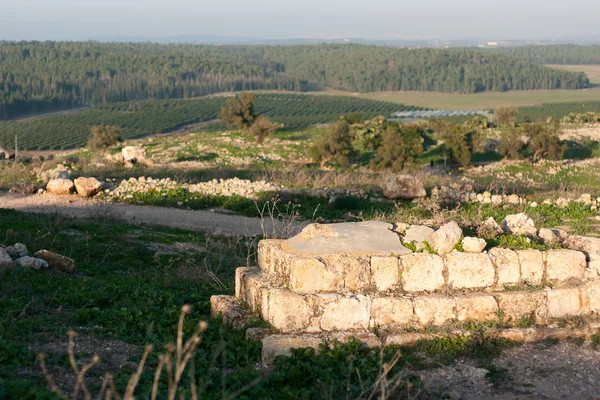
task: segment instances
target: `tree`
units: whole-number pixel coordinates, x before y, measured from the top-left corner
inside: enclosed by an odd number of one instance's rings
[[[479,131],[471,129],[465,125],[461,125],[438,120],[433,123],[433,128],[438,133],[438,137],[444,142],[446,153],[454,160],[458,162],[463,166],[467,166],[471,161],[473,152],[480,146],[481,136]]]
[[[100,125],[91,127],[91,136],[88,143],[88,148],[92,151],[102,151],[122,141],[120,133],[120,127],[117,126]]]
[[[522,139],[521,134],[517,128],[513,126],[509,129],[501,132],[500,141],[498,147],[498,151],[503,157],[507,157],[511,159],[521,159],[521,152],[524,148],[525,144]]]
[[[243,134],[246,133],[256,118],[254,110],[256,99],[256,95],[253,93],[244,92],[239,96],[234,97],[227,100],[226,105],[221,108],[220,116],[230,127],[234,127],[241,130]]]
[[[395,172],[403,170],[407,166],[412,165],[415,161],[417,157],[423,153],[423,142],[422,131],[415,127],[411,127],[403,129],[397,124],[390,124],[383,133],[382,138],[382,145],[378,148],[377,153],[371,164],[374,169],[390,169]]]
[[[384,116],[379,116],[355,126],[356,140],[360,146],[364,149],[371,151],[377,150],[382,143],[382,135],[389,123]]]
[[[338,165],[343,166],[348,165],[356,153],[352,143],[353,138],[351,133],[350,126],[346,121],[342,120],[328,130],[326,134],[320,137],[310,150],[310,154],[315,161],[319,162],[322,169],[328,162],[332,162]]]
[[[540,123],[533,123],[525,126],[525,132],[529,139],[529,148],[532,153],[533,151],[533,160],[537,162],[543,158],[546,158],[552,160],[558,160],[562,159],[566,148],[566,144],[560,140],[560,124],[557,120],[551,119],[546,124]]]
[[[514,126],[518,112],[516,108],[512,107],[501,107],[494,111],[495,120],[499,126]]]
[[[277,131],[278,125],[274,124],[270,121],[268,117],[262,115],[256,118],[256,119],[250,128],[249,132],[251,136],[255,137],[258,144],[263,143],[266,137],[273,135]]]

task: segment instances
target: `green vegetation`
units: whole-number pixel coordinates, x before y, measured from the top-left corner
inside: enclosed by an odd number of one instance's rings
[[[198,99],[153,101],[135,101],[101,105],[93,109],[71,114],[51,116],[25,121],[8,121],[0,122],[0,146],[13,146],[14,136],[18,133],[20,149],[65,149],[85,145],[89,137],[90,129],[97,125],[108,125],[121,127],[121,136],[125,139],[136,138],[151,134],[169,132],[191,124],[214,121],[218,117],[221,107],[225,105],[226,97],[207,97]],[[378,115],[389,115],[393,112],[418,108],[386,102],[365,100],[360,98],[325,96],[315,96],[296,94],[257,94],[254,113],[267,116],[275,123],[282,124],[288,130],[308,128],[312,125],[337,121],[343,114],[358,113],[365,118],[371,118]]]
[[[588,86],[589,81],[583,73],[560,71],[502,55],[470,49],[405,49],[352,45],[279,46],[214,46],[79,42],[0,42],[0,120],[32,112],[80,105],[148,99],[190,98],[214,93],[251,90],[285,90],[300,91],[329,88],[337,90],[365,92],[403,90],[416,90],[473,93],[487,91],[546,89],[580,89]]]
[[[600,101],[586,101],[582,102],[573,102],[547,103],[537,106],[521,107],[518,109],[519,113],[518,117],[520,121],[545,121],[551,117],[560,120],[570,116],[572,114],[577,114],[598,113],[600,110]],[[564,122],[570,122],[570,118]],[[573,120],[574,123],[579,121]]]
[[[113,146],[122,141],[120,134],[120,128],[115,126],[105,126],[101,125],[99,126],[95,126],[91,128],[91,137],[88,143],[88,149],[93,152],[103,150],[109,147]]]
[[[563,65],[574,64],[584,65],[585,64],[596,65],[600,64],[600,45],[585,46],[568,44],[562,45],[547,45],[533,46],[511,47],[490,50],[490,52],[503,54],[509,56],[537,63],[546,64],[559,64]]]

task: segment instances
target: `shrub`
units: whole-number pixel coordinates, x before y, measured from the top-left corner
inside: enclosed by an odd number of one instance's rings
[[[508,130],[506,130],[501,133],[500,142],[498,148],[499,153],[504,157],[507,157],[511,159],[521,159],[521,152],[524,148],[525,144],[522,139],[521,134],[515,127],[512,127]]]
[[[117,126],[100,125],[91,127],[91,137],[88,143],[88,148],[92,151],[101,151],[109,147],[113,146],[122,141],[120,133],[120,127]]]
[[[516,121],[518,112],[516,108],[512,107],[503,107],[495,110],[494,113],[495,119],[499,126],[514,126]]]
[[[273,135],[277,131],[278,125],[274,124],[270,121],[268,117],[260,115],[254,122],[250,128],[249,132],[251,136],[255,137],[257,143],[263,143],[266,137]]]
[[[382,144],[378,150],[375,158],[372,162],[372,167],[376,169],[390,169],[393,171],[398,171],[403,170],[407,165],[412,165],[415,161],[423,152],[423,140],[421,132],[418,128],[414,127],[402,129],[397,125],[389,125],[382,135]]]
[[[311,147],[310,152],[311,157],[316,161],[320,163],[322,169],[328,162],[332,162],[338,165],[343,166],[348,165],[355,156],[356,152],[352,144],[353,137],[350,130],[350,126],[346,121],[342,120],[328,130],[326,134],[319,138],[315,144]]]
[[[559,160],[563,158],[566,148],[566,144],[560,140],[560,125],[558,121],[552,119],[547,124],[535,123],[525,126],[525,132],[529,139],[529,148],[533,155],[533,160],[538,161],[543,158],[546,158],[552,160]]]
[[[225,106],[221,107],[220,117],[226,122],[228,126],[238,128],[244,133],[246,133],[253,123],[256,118],[254,109],[256,102],[256,94],[246,92],[238,96],[228,99]]]

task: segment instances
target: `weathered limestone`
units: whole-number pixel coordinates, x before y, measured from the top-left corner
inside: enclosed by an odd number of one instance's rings
[[[531,318],[532,316],[536,318],[536,322],[541,323],[547,318],[547,296],[545,291],[520,291],[518,292],[499,292],[494,294],[504,319],[505,320],[513,323],[517,322],[522,318]]]
[[[309,259],[305,260],[298,260],[294,264],[290,271],[290,288],[299,293],[311,293],[326,292],[334,290],[342,290],[344,282],[339,279],[339,275],[333,268],[318,260],[314,259]]]
[[[558,289],[547,291],[548,301],[548,316],[551,318],[560,318],[568,316],[573,316],[586,314],[589,310],[590,303],[586,291],[579,288],[572,288],[568,289]]]
[[[355,330],[368,330],[370,319],[370,300],[364,296],[354,296],[349,298],[343,297],[334,302],[327,304],[324,308],[320,326],[322,330],[332,332],[332,331]]]
[[[76,269],[75,261],[72,259],[50,251],[46,250],[42,250],[35,253],[34,257],[46,261],[51,269],[66,273],[70,273],[71,274],[75,273]]]
[[[446,265],[448,272],[448,286],[454,289],[464,289],[485,288],[493,285],[495,274],[493,265],[489,257],[485,254],[481,254],[452,252],[444,256]]]
[[[74,184],[78,195],[82,197],[91,197],[99,193],[102,189],[102,183],[95,178],[80,177],[80,178],[75,179]]]
[[[542,282],[544,270],[543,254],[538,250],[519,250],[517,252],[521,269],[521,280],[526,283],[534,285],[538,285]]]
[[[441,325],[448,321],[456,318],[456,314],[455,310],[456,306],[456,298],[437,296],[422,296],[414,299],[414,312],[418,322],[423,326],[431,324],[436,325]]]
[[[377,291],[382,292],[396,288],[399,282],[399,259],[396,257],[371,257],[371,275],[374,286]]]
[[[308,327],[310,319],[314,314],[313,310],[309,307],[308,303],[304,297],[297,294],[286,289],[271,288],[267,294],[267,311],[265,311],[267,316],[267,321],[280,331],[285,332],[289,332],[300,331]]]
[[[474,253],[480,253],[484,250],[487,245],[487,243],[484,239],[472,237],[465,237],[462,241],[462,247],[465,252]]]
[[[247,314],[240,305],[238,301],[230,296],[212,296],[210,300],[211,304],[211,317],[214,318],[222,317],[223,323],[231,325],[237,328],[242,328],[246,322]]]
[[[75,188],[74,184],[71,180],[67,179],[52,179],[47,183],[46,189],[49,193],[57,195],[66,195],[74,193]]]
[[[410,299],[402,298],[376,298],[372,300],[371,309],[371,313],[372,325],[376,327],[388,327],[392,326],[397,327],[408,325],[412,322],[414,314],[414,308],[413,303]]]
[[[414,225],[405,231],[404,238],[404,242],[408,244],[414,244],[417,250],[422,250],[426,247],[424,243],[428,240],[431,234],[435,232],[432,228],[426,226]]]
[[[433,291],[440,289],[444,286],[445,282],[443,274],[444,267],[444,263],[441,257],[437,255],[417,253],[401,257],[402,271],[402,281],[403,289],[408,292]]]
[[[555,245],[564,243],[568,239],[568,235],[565,231],[557,229],[552,229],[542,228],[538,230],[537,236],[545,245]]]
[[[551,250],[546,253],[546,269],[547,279],[550,281],[566,281],[570,279],[580,279],[582,278],[586,268],[586,258],[584,254],[578,251],[566,250]]]
[[[585,253],[589,260],[594,255],[600,255],[600,238],[584,237],[583,236],[569,235],[564,244],[568,249],[581,251]]]
[[[455,221],[445,224],[432,234],[428,238],[429,245],[439,254],[443,254],[451,252],[460,241],[462,236],[462,230]]]
[[[518,214],[509,215],[502,221],[501,225],[502,229],[505,233],[519,235],[529,236],[533,236],[537,233],[533,220],[523,213]]]
[[[497,277],[497,285],[501,286],[507,284],[515,284],[519,282],[521,273],[520,272],[520,266],[518,254],[513,250],[501,248],[492,248],[488,254],[496,269]]]
[[[411,200],[426,197],[426,192],[422,183],[414,177],[409,175],[394,175],[386,180],[383,190],[384,196],[390,199],[398,199]]]
[[[458,298],[456,307],[457,315],[457,319],[460,321],[482,321],[497,319],[498,305],[496,300],[492,295],[472,294],[468,294],[463,297]]]

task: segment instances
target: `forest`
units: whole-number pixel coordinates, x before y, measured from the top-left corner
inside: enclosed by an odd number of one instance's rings
[[[409,90],[472,93],[476,92],[541,89],[579,89],[589,86],[589,80],[584,73],[553,70],[529,61],[490,52],[483,52],[473,49],[403,49],[357,45],[255,46],[162,45],[147,43],[51,42],[0,42],[0,119],[12,119],[24,114],[85,105],[128,101],[132,100],[190,98],[221,92],[256,90],[314,91],[327,88],[357,92]]]
[[[568,44],[563,45],[526,46],[522,47],[511,47],[491,50],[490,52],[496,53],[511,57],[514,57],[536,63],[545,64],[558,64],[569,65],[573,64],[584,65],[600,65],[600,45],[587,46]]]

